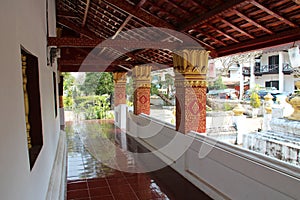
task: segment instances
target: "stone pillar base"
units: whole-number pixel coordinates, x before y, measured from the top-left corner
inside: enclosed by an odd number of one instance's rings
[[[115,113],[115,125],[119,127],[122,131],[126,131],[126,123],[127,105],[125,104],[119,104],[117,107],[116,105],[114,109]]]

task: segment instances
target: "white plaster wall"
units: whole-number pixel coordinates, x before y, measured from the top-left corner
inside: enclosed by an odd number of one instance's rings
[[[265,82],[268,81],[275,81],[279,79],[277,74],[268,74],[270,75],[256,76],[255,79],[255,83],[261,85],[263,87],[265,87]],[[284,75],[284,91],[282,92],[293,92],[294,90],[294,84],[295,80],[293,76],[291,75]]]
[[[279,52],[273,52],[271,53],[267,53],[262,55],[261,60],[261,66],[265,65],[269,65],[268,60],[269,56],[279,55]]]
[[[278,74],[268,74],[266,75],[260,76],[256,76],[255,79],[255,83],[261,85],[263,87],[265,87],[265,82],[268,81],[278,81],[279,79]]]
[[[0,83],[1,87],[0,91],[1,97],[0,111],[1,109],[0,120],[0,189],[1,199],[6,200],[22,200],[45,199],[56,150],[59,134],[59,119],[54,117],[54,100],[53,93],[52,72],[56,70],[56,65],[53,68],[47,67],[46,50],[46,1],[34,0],[12,0],[8,1],[1,1],[0,6],[0,25],[1,29],[0,46],[0,56],[1,64]],[[40,87],[42,114],[43,134],[44,144],[39,156],[31,172],[28,157],[24,110],[21,64],[20,45],[38,58],[40,74]],[[55,0],[50,0],[53,6]]]
[[[284,78],[284,91],[287,92],[294,92],[294,83],[295,85],[294,80],[295,80],[293,76],[291,75],[285,75]]]
[[[290,63],[288,52],[282,52],[283,58],[283,63]]]

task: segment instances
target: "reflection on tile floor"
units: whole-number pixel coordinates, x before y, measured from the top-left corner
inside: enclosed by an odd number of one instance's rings
[[[111,168],[99,161],[101,159],[106,159],[114,157],[114,159],[124,159],[124,156],[117,156],[116,149],[103,148],[103,141],[109,140],[117,146],[124,145],[119,141],[114,140],[118,138],[116,134],[120,134],[120,131],[114,126],[112,121],[98,121],[85,121],[73,123],[67,123],[65,130],[67,132],[68,144],[67,187],[67,199],[86,200],[106,200],[110,199],[115,200],[169,200],[167,199],[177,200],[210,199],[210,198],[169,167],[165,167],[156,171],[145,173],[133,173],[117,170],[117,167]],[[131,167],[134,162],[126,157],[126,166]],[[96,145],[100,143],[101,145],[96,146],[96,150],[94,145],[90,146],[91,142]],[[98,154],[102,154],[99,159]]]

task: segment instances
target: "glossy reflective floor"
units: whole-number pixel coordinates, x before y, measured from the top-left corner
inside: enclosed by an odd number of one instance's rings
[[[94,121],[70,122],[66,124],[65,130],[67,133],[68,142],[67,195],[67,199],[86,200],[110,199],[115,200],[165,200],[169,199],[176,200],[191,200],[210,199],[209,197],[169,167],[164,167],[160,169],[143,173],[134,173],[143,167],[148,168],[137,162],[130,152],[139,151],[146,151],[144,147],[140,146],[131,138],[114,126],[112,121]],[[161,162],[158,158],[155,162]]]

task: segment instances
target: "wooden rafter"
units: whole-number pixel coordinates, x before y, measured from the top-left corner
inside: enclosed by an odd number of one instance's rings
[[[88,13],[90,5],[90,0],[87,0],[84,14],[82,25],[82,27],[84,27],[86,23]]]
[[[168,17],[175,19],[177,20],[175,21],[180,21],[179,17],[174,15],[170,13],[169,13],[157,5],[149,1],[150,2],[146,2],[151,5],[152,8],[155,8],[159,10],[159,12],[163,13],[167,13]],[[147,11],[143,9],[145,12],[149,12]]]
[[[124,28],[132,18],[133,16],[129,14],[126,19],[125,19],[121,25],[112,37],[112,39],[115,39],[117,36]],[[136,6],[137,9],[140,9],[142,5],[147,1],[145,0],[141,0]]]
[[[237,43],[238,43],[240,42],[231,36],[227,34],[219,29],[218,29],[212,25],[207,23],[208,24],[204,24],[209,27],[215,31],[219,33],[233,41]]]
[[[57,17],[65,18],[72,19],[78,18],[78,16],[70,12],[61,11],[57,11]]]
[[[124,21],[112,37],[112,39],[115,39],[124,28],[132,18],[132,15],[129,15]]]
[[[247,16],[237,10],[234,10],[235,13],[239,16],[247,21],[253,25],[256,26],[261,29],[270,34],[273,34],[273,32],[267,28],[256,22]]]
[[[271,10],[263,5],[254,0],[251,3],[257,7],[263,10],[269,14],[275,17],[281,21],[282,21],[290,26],[296,28],[294,27],[298,27],[298,26],[289,20],[285,18],[277,13],[275,11]]]
[[[66,38],[48,37],[48,45],[50,46],[65,47],[73,47],[90,48],[94,48],[98,46],[100,44],[99,48],[107,47],[116,48],[122,48],[135,49],[139,47],[147,49],[147,48],[152,49],[174,49],[178,48],[181,44],[182,43],[174,42],[162,42],[148,41],[144,41],[134,40],[136,41],[128,40],[113,40],[97,39],[75,38]]]
[[[112,64],[108,66],[99,64],[99,65],[96,66],[96,65],[89,66],[85,65],[86,66],[76,65],[63,65],[59,64],[59,70],[62,72],[108,72],[121,71],[125,71],[124,69],[120,69],[117,65]]]
[[[300,28],[296,28],[296,29],[287,30],[280,33],[275,33],[271,35],[269,35],[252,40],[237,44],[233,45],[232,46],[220,49],[218,51],[219,56],[223,56],[252,50],[270,47],[278,45],[296,41],[300,40]]]
[[[182,25],[179,29],[181,31],[187,31],[197,27],[198,26],[209,21],[211,19],[217,17],[215,16],[219,16],[225,12],[231,9],[233,9],[243,5],[243,4],[248,3],[247,1],[243,0],[232,0],[225,3],[213,10],[208,12],[205,14],[198,17],[197,17],[189,22]]]
[[[252,39],[256,38],[253,36],[241,29],[236,26],[228,21],[220,17],[217,18],[220,20],[225,24],[229,26],[235,30],[241,33],[242,33]]]
[[[84,65],[93,66],[93,65],[97,66],[99,65],[104,66],[108,66],[113,64],[114,65],[132,65],[136,63],[131,61],[127,61],[109,60],[105,60],[100,58],[96,59],[85,59],[77,58],[75,59],[61,59],[60,61],[60,65],[66,65],[70,66],[75,65]]]
[[[185,15],[190,16],[192,15],[187,11],[185,10],[184,9],[173,2],[172,1],[164,0],[163,1],[171,5],[175,8],[179,10],[185,14]]]
[[[209,44],[208,44],[205,42],[191,35],[188,36],[195,40],[200,44],[204,46],[205,47],[210,51],[211,51],[211,55],[214,54],[212,55],[216,54],[215,48]]]
[[[206,32],[199,30],[201,29],[195,29],[195,31],[199,32],[199,33],[204,35],[214,41],[215,41],[224,46],[226,46],[228,45],[218,39],[212,36],[210,35],[212,34],[204,33]]]
[[[57,23],[61,24],[61,25],[66,27],[80,34],[92,39],[93,38],[99,38],[95,33],[85,28],[80,27],[75,24],[72,22],[70,22],[70,21],[63,18],[58,18],[57,21]]]
[[[196,2],[193,0],[191,0],[192,3],[197,6],[201,8],[202,10],[207,11],[208,9],[201,4],[197,2]]]
[[[119,8],[120,9],[129,14],[143,21],[148,24],[152,25],[152,26],[168,28],[173,29],[175,29],[175,27],[163,20],[157,17],[156,16],[144,11],[141,9],[140,8],[138,9],[133,5],[127,2],[128,1],[113,0],[105,1],[105,2]]]

